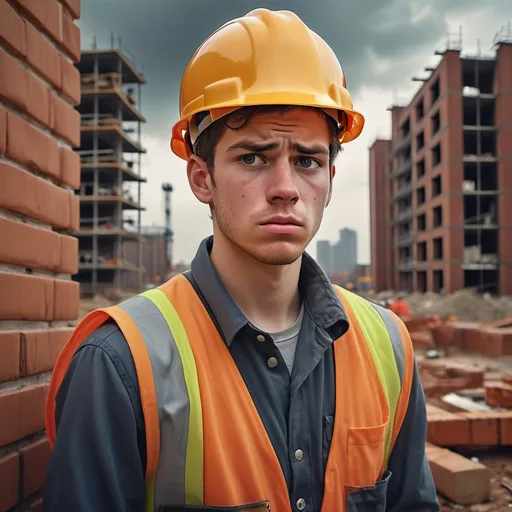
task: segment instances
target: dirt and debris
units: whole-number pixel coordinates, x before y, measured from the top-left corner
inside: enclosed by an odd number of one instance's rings
[[[476,293],[472,290],[464,289],[451,294],[443,295],[430,292],[426,293],[414,293],[406,295],[404,299],[409,305],[415,315],[438,315],[443,317],[453,315],[460,321],[486,322],[497,320],[511,316],[512,312],[512,296],[502,296],[498,297],[487,294],[482,295]],[[384,300],[391,299],[397,295],[393,292],[387,291],[376,294],[373,297],[378,300]]]

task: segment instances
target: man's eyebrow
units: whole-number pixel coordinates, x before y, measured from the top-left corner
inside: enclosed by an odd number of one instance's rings
[[[322,145],[314,145],[310,147],[298,143],[294,143],[292,146],[293,149],[299,153],[310,155],[323,154],[328,155],[330,154],[329,149]]]
[[[248,151],[257,153],[274,150],[278,148],[278,144],[274,142],[275,143],[259,143],[245,139],[247,140],[242,140],[230,146],[227,151],[231,151],[239,149],[243,149]]]
[[[251,152],[258,153],[274,150],[278,148],[278,144],[274,142],[272,143],[259,143],[245,139],[247,140],[242,140],[232,145],[227,150],[231,151],[239,149],[243,149]],[[292,143],[292,149],[301,154],[312,155],[320,154],[329,155],[329,148],[322,145],[305,146],[305,145],[298,143]]]

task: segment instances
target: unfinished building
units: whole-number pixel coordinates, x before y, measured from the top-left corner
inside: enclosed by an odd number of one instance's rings
[[[141,87],[147,81],[123,51],[114,48],[106,50],[90,50],[82,52],[80,62],[76,64],[81,74],[81,102],[78,108],[81,118],[81,144],[78,150],[81,164],[81,186],[78,192],[80,200],[80,230],[76,234],[79,239],[79,272],[74,278],[81,283],[81,292],[83,296],[118,293],[122,291],[138,291],[142,290],[141,215],[141,185],[146,181],[141,174],[141,156],[145,151],[141,144],[141,125],[145,120],[140,111]],[[137,247],[135,259],[128,260],[123,252],[126,240],[134,242]]]
[[[481,292],[512,294],[512,130],[509,123],[512,116],[512,38],[498,40],[494,56],[463,55],[459,44],[435,53],[441,57],[437,67],[424,69],[429,73],[428,78],[414,78],[423,83],[408,106],[396,105],[391,106],[392,138],[390,145],[377,141],[370,149],[370,169],[372,244],[372,262],[383,259],[391,264],[384,266],[374,264],[374,283],[390,284],[396,290],[425,292],[429,291],[450,293],[463,288],[471,288]],[[382,172],[386,173],[387,193],[378,192],[382,182]],[[378,236],[372,235],[378,227]]]

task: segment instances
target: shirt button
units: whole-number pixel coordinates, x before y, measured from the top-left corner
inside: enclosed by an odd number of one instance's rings
[[[258,342],[263,342],[261,343],[265,342],[265,336],[264,336],[260,334],[256,338]]]
[[[296,506],[299,511],[301,511],[305,509],[305,500],[303,498],[299,498],[296,503]]]
[[[303,458],[304,454],[302,450],[301,449],[297,449],[295,452],[295,456],[296,460],[301,461]]]
[[[270,357],[267,362],[267,365],[271,368],[273,368],[277,366],[278,362],[277,358],[273,357]]]

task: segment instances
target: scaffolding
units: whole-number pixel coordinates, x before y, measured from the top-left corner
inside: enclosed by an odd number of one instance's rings
[[[143,286],[141,214],[144,209],[141,205],[141,186],[146,180],[141,173],[141,157],[145,151],[141,143],[141,127],[145,120],[141,112],[141,86],[147,82],[121,47],[115,48],[112,40],[112,48],[99,50],[94,42],[93,49],[82,52],[80,62],[76,64],[81,76],[81,103],[77,108],[81,117],[81,144],[77,151],[80,156],[81,172],[81,186],[77,192],[80,200],[80,230],[75,234],[79,239],[79,272],[74,278],[81,283],[81,292],[84,297],[114,291],[141,291]],[[136,257],[126,258],[124,247],[128,241],[137,245]]]

